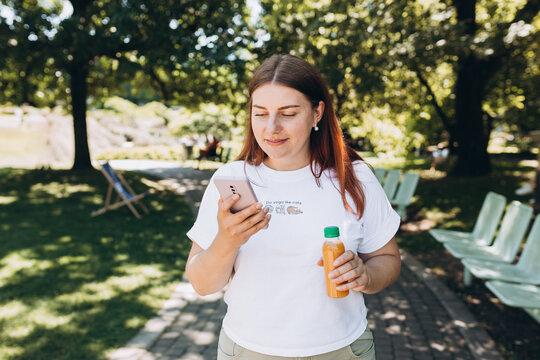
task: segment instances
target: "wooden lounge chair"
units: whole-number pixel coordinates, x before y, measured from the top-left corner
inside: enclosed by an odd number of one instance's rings
[[[433,229],[429,230],[429,234],[438,241],[443,243],[450,241],[471,241],[479,245],[490,245],[492,242],[498,225],[503,214],[506,203],[506,197],[489,191],[485,198],[472,232],[467,232],[439,229]]]
[[[391,200],[391,204],[397,207],[397,212],[402,219],[406,217],[405,209],[411,202],[417,186],[419,179],[419,174],[410,172],[406,172],[403,177],[396,194],[394,198]]]
[[[103,174],[109,183],[109,184],[104,207],[92,212],[90,216],[94,217],[100,215],[110,210],[113,210],[126,205],[137,218],[141,218],[141,216],[134,206],[133,204],[136,203],[140,206],[145,213],[149,213],[148,209],[139,201],[150,193],[154,193],[155,189],[150,189],[144,193],[136,194],[128,184],[120,173],[116,173],[115,171],[108,162],[103,162],[100,169]],[[116,201],[112,204],[110,203],[113,189],[116,191],[117,195]]]
[[[528,284],[523,284],[511,283],[500,281],[493,280],[486,282],[486,286],[505,304],[509,306],[522,308],[530,314],[536,321],[540,323],[540,287]]]
[[[401,176],[401,170],[397,169],[391,169],[386,176],[383,186],[383,189],[386,195],[389,200],[393,199],[395,193]]]
[[[531,218],[533,211],[532,207],[523,204],[517,201],[514,201],[510,203],[504,216],[496,238],[491,246],[485,246],[470,242],[448,242],[444,243],[445,248],[455,257],[460,259],[465,258],[470,258],[481,259],[499,262],[512,262],[516,255],[520,244],[523,239]]]
[[[462,262],[465,268],[464,281],[465,285],[470,285],[472,280],[472,275],[482,279],[489,279],[531,284],[540,285],[540,216],[537,216],[530,231],[524,248],[517,264],[497,263],[475,259],[463,259]]]

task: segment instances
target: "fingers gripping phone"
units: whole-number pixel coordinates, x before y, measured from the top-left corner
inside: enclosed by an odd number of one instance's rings
[[[244,209],[257,202],[258,201],[248,179],[244,177],[225,177],[219,176],[214,178],[214,182],[223,200],[230,196],[236,194],[240,196],[239,200],[230,208],[231,212],[235,213]]]

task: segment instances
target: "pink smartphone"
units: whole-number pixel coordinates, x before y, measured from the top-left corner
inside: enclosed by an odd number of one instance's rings
[[[248,179],[244,177],[218,177],[214,178],[214,182],[223,200],[224,199],[234,194],[240,195],[240,199],[231,207],[231,212],[235,213],[244,209],[257,202],[258,201]]]

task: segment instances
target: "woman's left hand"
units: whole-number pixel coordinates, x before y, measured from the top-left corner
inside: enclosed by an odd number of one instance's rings
[[[340,284],[337,288],[337,290],[342,291],[351,290],[364,292],[368,288],[371,283],[371,278],[363,261],[358,255],[349,250],[348,250],[337,258],[334,262],[335,269],[329,273],[328,277],[336,284]],[[318,262],[317,265],[324,266],[322,257]]]

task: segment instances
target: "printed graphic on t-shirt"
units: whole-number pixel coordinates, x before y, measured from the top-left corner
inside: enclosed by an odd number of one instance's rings
[[[265,207],[269,209],[268,213],[273,213],[281,215],[298,215],[303,213],[302,209],[302,202],[296,201],[281,200],[279,201],[266,201]]]

